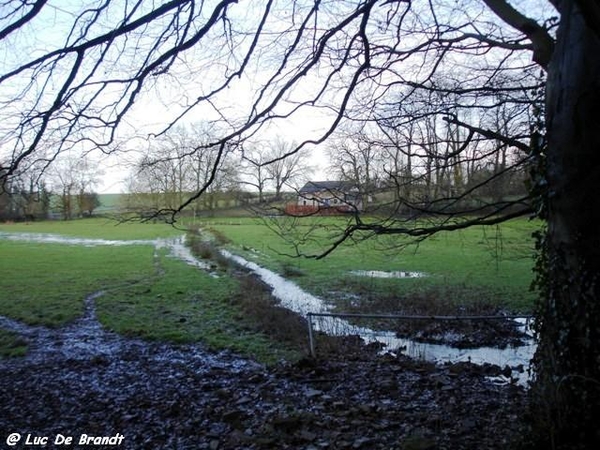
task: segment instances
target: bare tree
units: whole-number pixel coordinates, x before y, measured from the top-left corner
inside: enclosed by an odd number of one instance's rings
[[[151,139],[147,154],[141,157],[131,175],[129,191],[132,195],[127,198],[126,212],[142,212],[145,217],[164,211],[175,211],[190,195],[206,186],[204,194],[202,198],[190,204],[195,216],[202,208],[210,210],[215,208],[216,196],[220,192],[233,190],[237,183],[237,170],[226,157],[229,152],[223,152],[217,147],[204,145],[209,142],[214,130],[210,123],[194,123],[190,127],[176,126],[159,136]]]
[[[265,158],[267,161],[265,169],[275,189],[275,200],[281,199],[281,194],[282,190],[285,186],[296,188],[295,184],[305,182],[313,169],[309,162],[308,153],[304,151],[293,152],[297,145],[295,142],[287,142],[279,136],[269,142],[269,146]]]
[[[44,180],[39,178],[39,173],[35,170],[16,174],[7,181],[5,190],[0,190],[0,220],[27,220],[44,219],[48,218],[51,194]]]
[[[332,250],[347,240],[402,233],[419,239],[443,230],[454,230],[477,224],[493,224],[534,211],[549,224],[541,244],[545,257],[539,262],[541,294],[538,316],[539,348],[535,366],[539,398],[547,401],[548,433],[540,436],[557,448],[583,448],[590,443],[600,445],[595,418],[600,414],[600,286],[597,269],[600,265],[598,183],[600,156],[595,114],[600,94],[600,11],[594,0],[553,0],[528,3],[526,13],[505,0],[376,0],[327,2],[295,0],[291,9],[289,2],[224,0],[209,2],[188,0],[115,2],[104,0],[74,2],[58,10],[42,1],[7,3],[0,19],[0,37],[4,58],[0,76],[1,185],[4,190],[10,177],[44,159],[50,165],[57,155],[70,149],[118,151],[125,134],[157,135],[197,114],[223,120],[222,131],[202,146],[217,149],[212,171],[205,183],[177,206],[165,208],[171,220],[207,192],[226,153],[248,139],[260,142],[271,123],[289,122],[296,127],[304,119],[321,115],[320,129],[307,130],[304,140],[286,156],[325,141],[342,123],[404,117],[398,106],[417,103],[424,92],[452,96],[453,107],[444,109],[444,101],[411,114],[412,130],[401,120],[395,121],[396,135],[410,138],[411,175],[420,174],[441,197],[414,203],[431,217],[430,226],[415,227],[395,215],[388,221],[369,221],[357,214],[331,245]],[[481,207],[464,208],[470,195],[506,172],[505,163],[516,169],[527,164],[531,168],[533,189],[530,198],[494,199]],[[457,193],[438,184],[472,173],[492,160],[493,174]],[[533,119],[529,126],[491,121],[499,102],[523,110],[519,116]],[[509,149],[516,159],[510,162],[494,155]],[[151,107],[156,96],[169,105]],[[44,40],[44,29],[53,32]],[[415,150],[425,156],[416,160]]]
[[[265,194],[268,189],[273,189],[274,193],[272,200],[280,200],[282,189],[286,186],[298,189],[293,184],[298,181],[302,181],[313,170],[308,161],[308,155],[305,150],[298,150],[298,145],[294,142],[286,142],[282,137],[278,136],[259,142],[248,142],[243,145],[240,183],[254,189],[258,194],[258,201],[261,205],[267,200]]]
[[[61,212],[63,220],[70,220],[78,216],[80,217],[89,213],[98,206],[94,196],[94,190],[102,174],[102,170],[99,168],[98,163],[87,157],[82,157],[71,154],[63,154],[55,162],[49,170],[49,174],[53,192],[57,195],[57,206]]]
[[[338,139],[331,142],[328,149],[330,171],[337,179],[352,183],[358,190],[358,195],[366,206],[369,203],[379,186],[382,175],[384,154],[380,143],[372,139],[363,129],[357,132],[345,134]]]
[[[269,151],[261,145],[255,143],[246,146],[242,154],[241,174],[240,183],[254,188],[258,194],[258,203],[265,203],[265,193],[267,188],[274,179],[274,175],[267,168],[267,163],[271,160],[267,153]]]

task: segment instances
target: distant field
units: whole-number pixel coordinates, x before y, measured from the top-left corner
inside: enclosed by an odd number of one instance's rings
[[[213,220],[205,222],[205,227],[215,229],[229,238],[233,250],[280,273],[294,276],[295,281],[313,293],[333,302],[343,303],[357,293],[376,302],[383,298],[398,303],[399,310],[407,298],[418,298],[422,301],[438,301],[441,296],[454,303],[469,305],[492,303],[506,310],[522,312],[531,311],[534,294],[528,290],[531,282],[534,252],[532,234],[541,224],[523,219],[492,227],[476,227],[461,231],[440,233],[418,244],[410,244],[407,238],[395,237],[368,240],[360,243],[343,245],[321,261],[304,257],[290,257],[298,252],[293,245],[287,244],[260,219],[240,220]],[[289,236],[301,244],[298,248],[306,254],[317,255],[327,247],[322,244],[338,235],[343,225],[342,219],[335,218],[319,219],[306,218],[289,224]],[[414,271],[426,274],[424,278],[404,279],[385,279],[352,275],[354,270],[377,271]]]
[[[101,206],[96,210],[96,213],[112,212],[118,209],[123,198],[124,194],[99,194],[99,198]]]

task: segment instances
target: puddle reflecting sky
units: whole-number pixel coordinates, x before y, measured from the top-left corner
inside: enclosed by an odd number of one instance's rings
[[[400,271],[390,271],[390,272],[374,270],[355,270],[349,272],[354,275],[375,278],[420,278],[425,277],[428,275],[422,272]]]

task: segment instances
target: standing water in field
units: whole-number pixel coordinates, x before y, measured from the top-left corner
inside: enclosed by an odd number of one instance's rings
[[[151,245],[157,249],[167,249],[169,256],[174,257],[203,270],[210,270],[209,265],[193,256],[189,248],[185,244],[186,235],[170,238],[161,238],[150,240],[114,240],[71,237],[61,235],[46,233],[12,233],[0,232],[0,239],[4,239],[12,241],[30,242],[54,244],[74,245],[90,247],[99,246],[112,246],[116,247],[138,245]]]
[[[60,244],[86,246],[124,246],[135,245],[154,244],[154,241],[150,240],[113,240],[86,238],[72,237],[62,235],[47,233],[30,233],[24,232],[12,233],[0,232],[0,239],[4,239],[12,241],[32,242],[41,243]]]
[[[303,290],[296,284],[271,271],[230,252],[223,250],[220,252],[227,258],[255,273],[268,285],[273,289],[272,294],[280,301],[282,306],[295,312],[305,316],[310,312],[326,312],[331,308],[320,299],[310,294]]]
[[[394,332],[381,332],[354,325],[345,320],[335,317],[312,317],[313,328],[331,335],[358,335],[368,343],[380,343],[385,345],[386,351],[399,351],[409,356],[436,362],[452,362],[467,361],[479,364],[492,364],[503,367],[527,366],[535,351],[534,340],[528,340],[525,345],[501,349],[490,347],[460,349],[446,345],[422,343],[410,339],[398,338]],[[20,241],[90,246],[152,245],[157,249],[166,248],[170,255],[202,270],[210,270],[210,266],[194,257],[185,245],[185,236],[173,238],[149,240],[112,240],[75,238],[49,234],[27,233],[8,233],[0,232],[0,239]],[[310,313],[324,313],[333,309],[321,299],[306,292],[294,283],[271,271],[230,252],[223,250],[221,254],[256,274],[273,289],[273,295],[280,301],[282,306],[306,317]],[[77,325],[80,331],[71,330],[72,344],[66,346],[71,351],[76,350],[86,352],[88,347],[87,342],[98,349],[98,345],[107,337],[96,320],[93,308],[93,302],[98,293],[86,300],[86,314]],[[42,327],[24,327],[23,331],[32,332],[48,344],[43,333],[50,333]],[[5,318],[0,318],[0,324],[9,329],[15,329],[22,325]],[[114,336],[107,348],[109,350],[122,345],[122,339]],[[426,275],[416,272],[397,272],[403,277],[420,277]],[[382,276],[378,273],[364,272],[365,276]],[[523,382],[527,375],[523,375],[518,381]],[[66,333],[66,342],[71,341]]]
[[[427,276],[426,274],[421,272],[407,271],[392,271],[390,272],[374,270],[354,270],[349,273],[359,276],[374,278],[421,278]]]
[[[477,364],[491,364],[502,367],[508,366],[514,368],[527,367],[534,354],[536,346],[532,339],[527,339],[525,345],[503,348],[485,347],[461,349],[447,345],[423,343],[404,338],[398,338],[394,332],[384,332],[354,325],[343,319],[336,317],[318,317],[312,316],[310,320],[314,329],[332,335],[358,335],[368,343],[379,343],[384,345],[386,351],[402,353],[412,357],[440,363],[449,362],[471,362]],[[271,271],[230,252],[223,250],[223,255],[258,275],[261,279],[273,289],[273,295],[280,301],[281,305],[304,316],[310,313],[324,313],[333,309],[321,299],[306,292],[294,283]],[[516,373],[516,382],[525,383],[527,378],[527,373]],[[527,323],[523,321],[521,325],[524,332],[527,333]],[[420,273],[414,273],[414,277],[425,276]],[[406,275],[414,272],[401,272]]]

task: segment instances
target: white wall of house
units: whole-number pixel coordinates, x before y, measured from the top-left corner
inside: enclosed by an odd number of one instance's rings
[[[355,208],[362,209],[362,204],[354,204],[344,200],[346,196],[343,192],[333,192],[328,190],[306,194],[300,193],[297,200],[297,204],[300,206],[323,207],[330,207],[349,206],[353,209]]]

